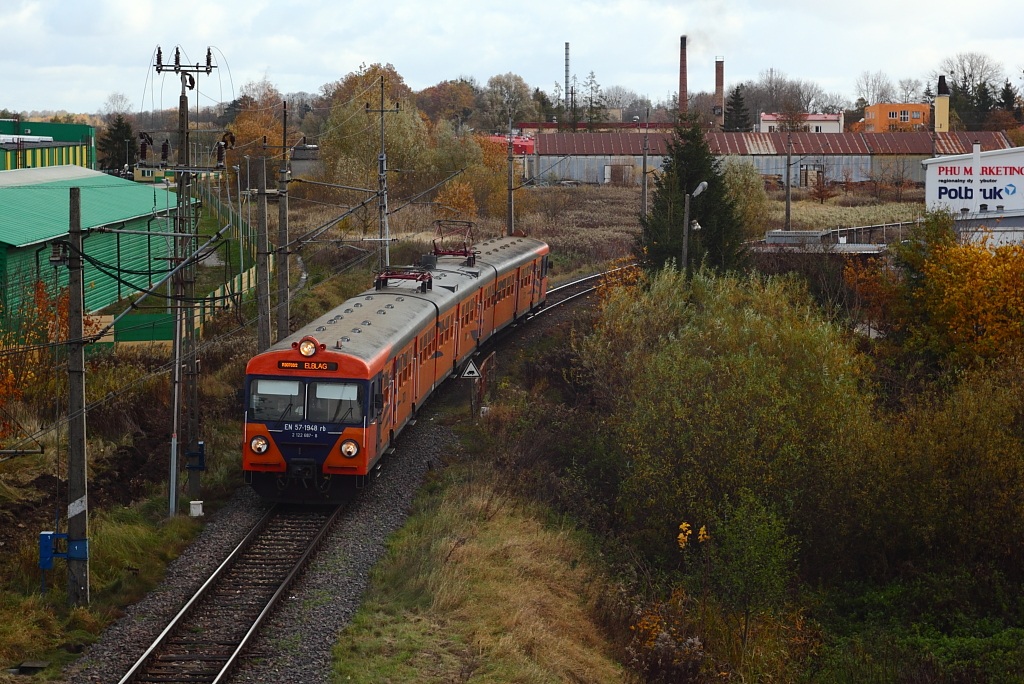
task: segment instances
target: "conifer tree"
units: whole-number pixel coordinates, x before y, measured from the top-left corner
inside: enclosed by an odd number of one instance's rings
[[[102,169],[118,169],[134,160],[134,154],[137,147],[137,142],[131,125],[122,114],[117,114],[113,122],[109,124],[105,132],[99,138],[97,142],[97,154]]]
[[[704,264],[719,271],[734,270],[745,264],[742,233],[734,203],[729,195],[719,163],[712,154],[696,117],[691,115],[678,124],[668,147],[668,155],[663,159],[662,173],[656,177],[650,214],[641,218],[642,231],[636,244],[641,257],[650,267],[658,269],[671,262],[678,266],[682,258],[685,194],[693,192],[701,182],[708,182],[706,190],[690,201],[690,219],[699,222],[700,230],[689,230],[688,260],[692,269]]]
[[[726,104],[726,109],[724,123],[724,130],[734,132],[746,132],[750,131],[752,127],[749,112],[746,106],[742,93],[742,86],[737,85],[730,94]]]

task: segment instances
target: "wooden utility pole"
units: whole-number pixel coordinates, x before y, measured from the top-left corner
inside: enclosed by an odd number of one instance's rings
[[[86,605],[90,602],[89,591],[87,468],[85,399],[84,326],[84,280],[83,276],[80,187],[70,187],[69,256],[69,317],[68,344],[69,401],[68,408],[69,430],[68,504],[67,515],[68,542],[67,555],[68,577],[67,591],[69,605]]]
[[[265,158],[259,158],[257,165],[258,196],[257,209],[257,256],[256,260],[257,312],[257,352],[261,353],[269,349],[271,342],[270,281],[268,260],[269,252]]]
[[[287,179],[288,155],[287,132],[287,101],[283,105],[283,127],[282,146],[283,154],[278,183],[279,221],[277,258],[275,266],[277,274],[277,342],[288,336],[290,328],[289,303],[289,254],[288,245],[289,241]]]

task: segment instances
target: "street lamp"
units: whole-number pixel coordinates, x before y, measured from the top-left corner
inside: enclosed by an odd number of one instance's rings
[[[126,147],[126,160],[125,169],[126,175],[130,168],[130,146],[131,138],[125,139]]]
[[[680,269],[685,272],[688,264],[688,243],[690,227],[690,201],[692,197],[697,197],[706,189],[708,185],[706,181],[702,181],[692,192],[685,195],[684,206],[684,215],[683,236],[682,253]],[[700,230],[699,224],[694,220],[693,230]]]

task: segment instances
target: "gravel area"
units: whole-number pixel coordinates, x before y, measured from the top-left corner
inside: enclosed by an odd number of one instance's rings
[[[320,683],[330,681],[331,651],[337,635],[356,611],[367,586],[370,568],[385,554],[387,537],[403,525],[413,498],[429,467],[442,461],[458,444],[450,429],[438,423],[434,407],[441,397],[436,397],[422,412],[417,424],[405,429],[376,482],[358,495],[281,605],[277,608],[231,679],[235,682],[259,682]],[[165,580],[143,600],[129,608],[124,616],[104,632],[99,641],[89,647],[81,659],[65,671],[66,683],[117,683],[175,613],[268,509],[247,487],[242,489],[208,521],[200,537],[169,565]],[[459,391],[459,382],[449,382],[439,392],[443,394]]]

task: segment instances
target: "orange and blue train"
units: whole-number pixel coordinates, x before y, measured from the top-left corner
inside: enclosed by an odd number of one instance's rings
[[[424,257],[420,266],[386,270],[376,276],[374,287],[352,298],[249,360],[246,368],[243,467],[245,479],[264,500],[287,503],[330,504],[344,502],[373,475],[405,426],[446,378],[463,371],[480,345],[497,332],[545,305],[548,281],[549,245],[539,240],[521,236],[507,236],[487,240],[462,250],[438,251]]]

